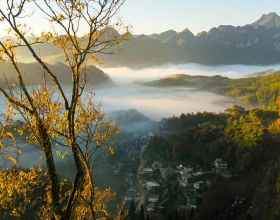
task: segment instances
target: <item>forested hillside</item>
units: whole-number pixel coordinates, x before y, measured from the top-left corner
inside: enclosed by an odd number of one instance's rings
[[[232,96],[238,97],[242,97],[243,101],[247,104],[256,105],[263,107],[268,106],[275,106],[276,100],[280,95],[280,71],[266,75],[262,74],[256,77],[252,77],[241,79],[233,80],[229,81],[229,85],[228,86],[229,90],[228,94]]]
[[[207,181],[210,185],[202,194],[199,200],[197,209],[190,211],[186,218],[181,215],[174,208],[173,211],[178,219],[277,219],[280,217],[280,192],[279,188],[280,184],[279,162],[280,150],[280,129],[272,129],[271,125],[276,124],[280,117],[280,111],[275,110],[266,110],[256,109],[248,110],[236,105],[219,114],[214,114],[205,112],[194,114],[183,114],[179,117],[170,118],[165,120],[163,132],[160,136],[156,136],[152,138],[145,152],[145,158],[149,161],[159,161],[163,164],[170,166],[176,166],[176,164],[188,164],[194,167],[199,167],[208,179]],[[222,176],[210,177],[214,164],[215,158],[221,158],[228,163],[230,177]],[[183,187],[180,192],[184,193]],[[182,197],[177,194],[178,199]],[[280,110],[280,104],[278,108]]]
[[[157,80],[142,83],[147,86],[166,87],[182,86],[194,88],[197,89],[211,91],[216,93],[233,97],[240,98],[247,107],[265,107],[276,108],[276,100],[279,95],[280,97],[280,70],[275,72],[267,73],[262,73],[249,77],[237,79],[231,79],[226,77],[218,76],[194,76],[182,74],[172,75],[168,77]]]

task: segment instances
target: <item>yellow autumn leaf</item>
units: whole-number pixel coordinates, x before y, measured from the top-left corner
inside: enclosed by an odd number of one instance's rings
[[[12,133],[10,132],[5,132],[3,135],[3,137],[5,137],[9,138],[14,139],[14,137]]]
[[[12,157],[11,157],[6,158],[12,162],[12,163],[17,164],[17,163],[16,159]]]

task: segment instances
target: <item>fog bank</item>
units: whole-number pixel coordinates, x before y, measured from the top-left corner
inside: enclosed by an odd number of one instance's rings
[[[190,64],[172,65],[166,64],[168,65],[164,65],[150,68],[138,69],[131,69],[126,67],[110,68],[101,68],[106,73],[116,82],[120,84],[126,84],[135,81],[142,81],[153,80],[175,74],[200,75],[211,76],[215,75],[219,75],[231,78],[239,78],[249,76],[256,72],[261,72],[273,69],[274,70],[280,70],[280,65],[262,66],[256,66],[234,65],[207,66],[206,65],[194,64]]]
[[[182,113],[196,112],[201,111],[218,112],[223,110],[231,105],[236,101],[228,97],[209,92],[188,88],[178,88],[174,87],[162,88],[158,88],[128,85],[126,86],[121,86],[108,89],[97,90],[96,95],[97,101],[101,102],[103,110],[107,112],[110,111],[122,110],[135,109],[152,119],[159,120],[164,117],[169,117],[175,115],[179,115]]]

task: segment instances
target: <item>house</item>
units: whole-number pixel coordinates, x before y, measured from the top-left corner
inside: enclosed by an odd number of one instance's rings
[[[151,203],[157,203],[159,200],[159,195],[157,194],[150,194],[148,198],[148,202]]]
[[[148,174],[152,174],[153,173],[153,169],[151,168],[144,168],[142,172],[143,175]]]
[[[148,181],[145,183],[145,187],[149,190],[154,190],[160,187],[159,183],[155,181]]]
[[[151,168],[144,168],[142,172],[142,176],[143,180],[148,181],[153,179],[153,169]]]
[[[227,162],[223,161],[221,158],[217,158],[214,162],[215,169],[217,173],[227,173],[227,169],[228,165]]]
[[[185,167],[180,164],[176,168],[176,172],[179,173],[178,180],[180,184],[182,187],[186,187],[188,183],[188,180],[191,176],[192,171],[193,173],[193,168],[189,166],[187,167]]]
[[[195,190],[199,190],[204,183],[203,181],[198,181],[194,183],[193,182],[193,187]]]
[[[134,200],[137,195],[137,191],[133,188],[129,188],[127,192],[126,193],[124,200],[126,201],[130,201]]]

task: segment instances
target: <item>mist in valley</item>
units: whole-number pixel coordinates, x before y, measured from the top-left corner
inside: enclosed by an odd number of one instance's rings
[[[212,66],[204,65],[193,63],[187,64],[181,64],[175,65],[169,64],[147,68],[139,69],[132,69],[127,67],[109,68],[102,68],[102,70],[110,76],[116,83],[121,84],[126,84],[137,81],[141,81],[154,80],[172,75],[177,74],[198,75],[209,76],[219,75],[234,79],[239,78],[250,76],[255,73],[262,72],[269,70],[280,70],[280,65],[261,66],[237,65],[220,65]]]
[[[90,84],[87,89],[95,92],[96,102],[101,104],[102,110],[108,113],[114,111],[134,109],[142,113],[152,120],[159,120],[164,117],[169,117],[174,115],[178,116],[182,113],[187,113],[201,111],[218,112],[222,111],[237,101],[237,100],[212,92],[185,87],[151,87],[140,85],[139,82],[145,82],[159,79],[176,74],[180,74],[210,76],[219,75],[230,78],[241,78],[251,76],[256,73],[271,70],[276,70],[280,69],[280,65],[264,66],[225,65],[223,66],[208,66],[196,64],[170,65],[166,65],[141,69],[131,69],[126,67],[114,68],[106,68],[102,69],[104,73],[112,79],[113,84],[105,84],[101,86],[97,86]],[[0,96],[0,109],[2,112],[5,108],[5,100]],[[67,90],[71,91],[70,86],[66,86]]]
[[[275,70],[280,69],[280,65],[268,66],[246,66],[242,65],[218,66],[206,66],[198,64],[185,64],[183,65],[167,65],[150,68],[138,69],[131,69],[126,67],[116,68],[108,68],[102,69],[113,81],[116,85],[109,88],[105,87],[96,90],[96,99],[102,104],[102,108],[107,112],[121,110],[135,109],[142,113],[153,120],[159,120],[164,117],[178,116],[182,113],[188,113],[201,111],[216,112],[222,111],[233,104],[238,102],[238,100],[212,92],[185,87],[154,87],[142,86],[137,82],[145,82],[162,78],[172,75],[177,74],[197,75],[210,76],[219,75],[230,78],[241,78],[251,76],[257,73],[269,70]]]
[[[202,111],[218,112],[231,105],[235,101],[228,97],[205,91],[202,91],[191,88],[180,88],[176,87],[170,88],[158,88],[135,85],[124,85],[120,86],[117,86],[110,89],[101,89],[96,91],[96,100],[101,103],[102,109],[106,112],[122,110],[136,109],[151,119],[157,121],[165,117],[170,117],[174,115],[178,116],[182,113],[188,113]]]
[[[212,92],[186,87],[160,87],[142,86],[138,82],[144,82],[161,78],[175,74],[202,75],[211,76],[216,75],[220,75],[232,78],[239,78],[249,76],[256,72],[260,72],[270,69],[280,69],[279,66],[215,66],[204,66],[196,64],[188,64],[184,65],[169,65],[158,67],[143,69],[114,68],[102,69],[112,80],[113,84],[97,87],[90,85],[86,88],[95,92],[96,103],[101,105],[101,110],[105,112],[114,120],[120,120],[120,125],[121,133],[118,148],[129,147],[126,143],[128,137],[135,135],[148,135],[149,132],[156,131],[161,119],[174,116],[178,116],[183,113],[193,113],[206,111],[211,112],[220,112],[238,101],[238,100]],[[25,142],[24,138],[17,137],[16,145],[22,149],[22,154],[18,159],[18,165],[26,168],[40,164],[45,167],[42,151],[38,148]],[[116,178],[106,162],[109,156],[108,152],[104,151],[98,154],[95,172],[98,185],[105,186],[104,174],[106,174],[106,181],[111,178]],[[55,156],[55,161],[59,164],[58,168],[58,172],[62,175],[70,178],[74,177],[71,169],[74,165],[73,161],[66,157],[63,161],[60,156]],[[1,112],[5,112],[5,101],[3,97],[0,97],[1,107]],[[71,88],[69,85],[64,88],[70,92]],[[121,190],[114,187],[113,181],[111,186],[116,191]],[[6,166],[10,162],[6,161]]]

